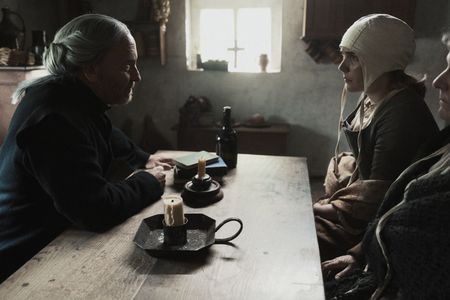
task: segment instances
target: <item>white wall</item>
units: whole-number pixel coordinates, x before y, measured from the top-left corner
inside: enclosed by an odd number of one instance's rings
[[[111,115],[114,122],[120,127],[128,120],[134,120],[131,136],[138,142],[140,138],[143,119],[147,115],[151,115],[157,127],[176,146],[176,133],[170,128],[178,122],[178,110],[190,94],[207,96],[212,102],[217,119],[219,119],[222,105],[232,105],[235,119],[242,120],[257,112],[262,113],[271,121],[285,121],[292,125],[288,149],[288,155],[307,156],[311,175],[323,175],[336,140],[336,128],[338,119],[340,94],[343,84],[341,75],[335,65],[318,65],[304,52],[305,44],[300,40],[304,5],[304,0],[283,0],[283,18],[282,73],[270,74],[244,74],[217,72],[190,72],[186,70],[185,53],[185,8],[183,0],[172,0],[167,35],[168,63],[165,67],[161,67],[157,57],[139,59],[139,66],[143,80],[136,88],[134,100],[128,106],[112,109]],[[443,27],[450,25],[450,9],[448,0],[417,0],[416,19],[417,49],[414,61],[409,70],[413,72],[429,74],[427,84],[430,90],[425,99],[434,113],[437,108],[437,93],[430,88],[431,79],[437,75],[443,67],[446,52],[440,42],[440,32]],[[108,14],[123,20],[139,19],[148,12],[136,10],[144,0],[125,1],[115,0],[90,0],[95,12]],[[18,8],[36,27],[41,23],[47,27],[56,22],[51,18],[42,18],[42,13],[51,14],[52,0],[41,1],[21,0],[14,1],[0,0],[0,5],[9,4],[11,8]],[[30,12],[27,7],[38,8],[38,13]],[[349,101],[349,106],[354,105],[356,94]]]
[[[137,88],[135,100],[125,108],[121,108],[112,112],[113,119],[119,124],[130,117],[141,121],[146,114],[152,115],[157,127],[176,145],[176,134],[170,127],[177,123],[179,109],[190,95],[205,95],[214,103],[216,118],[220,117],[221,106],[232,105],[235,119],[242,120],[256,112],[263,113],[269,120],[289,122],[293,127],[289,138],[288,155],[307,156],[311,175],[322,175],[332,154],[336,138],[340,94],[343,84],[341,75],[335,65],[318,65],[304,52],[305,44],[300,40],[304,5],[303,1],[293,0],[284,0],[283,18],[282,72],[275,74],[244,74],[213,72],[187,72],[185,65],[185,51],[184,0],[172,1],[172,11],[167,31],[168,53],[168,64],[164,67],[159,66],[158,60],[154,58],[141,58],[140,65],[143,81]],[[429,1],[418,0],[416,27],[418,32],[417,51],[413,64],[408,68],[411,72],[428,74],[427,84],[429,88],[431,80],[442,69],[445,53],[439,39],[441,27],[450,24],[449,16],[444,13],[449,10],[442,8],[449,5],[446,0],[439,1],[441,5],[430,7]],[[437,109],[437,93],[430,88],[426,100],[433,112]],[[354,105],[356,98],[354,94],[348,106]],[[140,137],[138,125],[133,135]]]

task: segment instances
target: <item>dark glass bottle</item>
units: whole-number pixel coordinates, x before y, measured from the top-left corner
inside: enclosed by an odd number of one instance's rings
[[[220,156],[224,161],[229,168],[235,168],[237,163],[237,153],[238,155],[237,146],[237,136],[236,132],[233,128],[231,122],[231,107],[226,105],[223,109],[223,116],[222,127],[220,131],[218,132],[216,140],[216,154]]]
[[[43,63],[43,55],[45,50],[47,46],[47,42],[46,31],[44,30],[32,30],[32,46],[31,50],[35,55],[35,64],[38,65],[42,65]]]

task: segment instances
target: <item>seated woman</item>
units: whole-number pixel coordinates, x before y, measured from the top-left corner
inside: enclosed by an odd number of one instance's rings
[[[341,113],[336,155],[331,161],[325,181],[326,198],[314,204],[315,221],[322,261],[344,254],[351,248],[360,242],[368,224],[373,218],[390,184],[412,161],[420,146],[424,141],[438,132],[438,128],[424,100],[425,88],[424,83],[406,74],[404,70],[413,57],[415,47],[414,32],[406,23],[399,19],[386,14],[375,14],[363,17],[354,23],[345,33],[340,44],[343,57],[339,69],[343,74],[345,84],[341,101]],[[342,116],[346,100],[346,92],[363,92],[356,108],[344,122]],[[342,128],[352,151],[350,155],[345,153],[338,156],[338,148]]]
[[[377,299],[381,297],[400,299],[448,299],[450,292],[450,280],[449,276],[450,260],[450,126],[446,126],[427,146],[428,155],[408,167],[393,183],[386,195],[374,221],[366,233],[362,242],[348,254],[323,263],[323,273],[337,272],[336,281],[327,283],[327,298],[350,299],[368,299],[373,291],[377,288],[371,299]],[[442,38],[449,51],[447,58],[447,67],[433,82],[433,86],[439,90],[439,116],[449,124],[450,120],[450,33]],[[366,272],[358,271],[366,266]]]

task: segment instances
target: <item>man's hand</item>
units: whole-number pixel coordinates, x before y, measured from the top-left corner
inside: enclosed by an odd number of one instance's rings
[[[157,166],[150,169],[139,169],[132,172],[126,179],[127,179],[139,172],[146,172],[152,175],[157,179],[160,184],[162,188],[164,188],[166,180],[166,175],[162,166]]]
[[[172,158],[170,158],[160,155],[150,155],[150,156],[145,166],[146,169],[151,169],[156,167],[159,166],[163,167],[164,170],[168,170],[171,169],[174,164]]]
[[[335,275],[335,279],[337,280],[351,273],[356,269],[362,267],[358,263],[354,256],[348,254],[346,255],[340,256],[330,260],[325,261],[321,264],[322,268],[323,274],[327,274],[329,272],[339,272]]]
[[[156,167],[149,169],[144,170],[144,171],[149,173],[155,177],[159,182],[162,188],[164,188],[166,180],[166,175],[162,166],[156,166]]]

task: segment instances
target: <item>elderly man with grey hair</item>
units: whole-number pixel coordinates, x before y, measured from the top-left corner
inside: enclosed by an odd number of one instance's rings
[[[158,199],[163,193],[165,182],[165,171],[171,167],[172,159],[148,154],[137,147],[121,132],[113,127],[105,112],[113,105],[125,104],[131,100],[134,84],[142,79],[137,67],[137,54],[135,42],[128,29],[123,23],[105,15],[89,14],[75,18],[60,29],[44,55],[44,63],[51,75],[29,82],[24,82],[12,96],[19,103],[0,151],[0,283],[71,224],[84,229],[98,231],[105,230],[123,221]],[[116,182],[109,181],[105,175],[113,159],[123,159],[135,171],[126,179]]]

